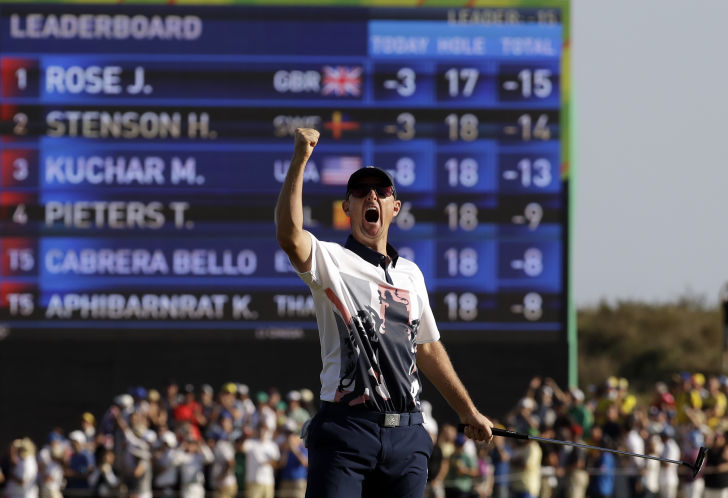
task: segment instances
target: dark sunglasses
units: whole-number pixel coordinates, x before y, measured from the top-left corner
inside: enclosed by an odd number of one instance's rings
[[[367,196],[372,189],[374,189],[378,197],[382,198],[386,198],[390,196],[394,195],[394,190],[393,186],[382,186],[376,185],[358,184],[360,185],[355,185],[350,188],[347,194],[353,196],[357,198],[363,198]]]

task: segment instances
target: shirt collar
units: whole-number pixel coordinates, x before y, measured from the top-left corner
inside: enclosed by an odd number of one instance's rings
[[[366,261],[375,266],[379,266],[386,267],[386,264],[382,264],[383,259],[386,256],[362,244],[353,237],[353,235],[349,235],[344,247],[352,251]],[[388,243],[386,247],[387,254],[391,260],[392,264],[394,268],[398,259],[398,253],[394,247]]]

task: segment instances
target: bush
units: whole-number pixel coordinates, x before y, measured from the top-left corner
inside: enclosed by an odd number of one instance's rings
[[[579,362],[579,383],[584,386],[601,383],[609,376],[627,377],[636,392],[649,391],[657,380],[667,381],[673,373],[682,371],[721,374],[723,332],[722,317],[718,306],[708,306],[703,298],[685,297],[675,303],[653,304],[631,301],[622,301],[613,305],[603,302],[596,306],[579,309],[577,315]]]

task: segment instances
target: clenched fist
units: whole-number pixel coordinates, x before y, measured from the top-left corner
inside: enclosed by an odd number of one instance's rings
[[[312,153],[315,146],[317,145],[320,135],[319,131],[311,128],[297,128],[295,131],[295,142],[294,155],[304,160],[308,160]]]

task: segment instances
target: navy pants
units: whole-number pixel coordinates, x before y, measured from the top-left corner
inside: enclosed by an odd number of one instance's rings
[[[354,411],[322,409],[311,421],[308,438],[309,462],[306,498],[357,498],[361,497],[422,498],[427,476],[427,461],[432,452],[433,446],[430,436],[421,424],[392,427],[383,427],[380,423],[357,416]]]

